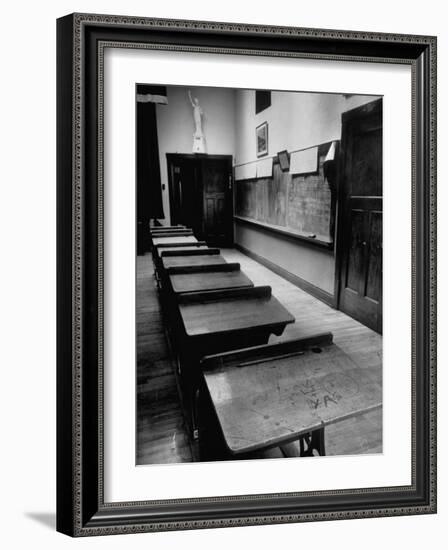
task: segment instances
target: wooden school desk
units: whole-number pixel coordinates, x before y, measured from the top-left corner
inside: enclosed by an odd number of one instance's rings
[[[248,457],[255,451],[284,446],[291,442],[300,439],[300,455],[311,455],[314,447],[320,454],[325,454],[324,429],[329,424],[382,407],[382,377],[381,368],[360,368],[336,345],[332,344],[332,335],[328,333],[314,337],[217,355],[205,358],[202,363],[205,388],[202,392],[199,434],[203,457],[218,458],[223,455],[229,458]]]
[[[154,226],[150,227],[150,232],[153,233],[157,232],[173,230],[188,229],[185,225],[176,225],[174,226]]]
[[[161,264],[163,269],[168,273],[174,268],[184,268],[196,266],[203,266],[203,268],[214,265],[226,264],[226,262],[220,253],[220,250],[215,248],[209,248],[207,249],[201,249],[197,251],[189,251],[189,254],[183,252],[175,255],[169,255],[172,251],[164,252],[161,258]]]
[[[194,292],[214,290],[221,290],[235,288],[246,288],[254,286],[251,280],[241,271],[239,263],[229,263],[218,265],[210,266],[206,269],[201,266],[195,266],[188,269],[177,268],[176,270],[171,270],[169,275],[170,289],[175,295],[188,292]]]
[[[198,241],[194,243],[190,243],[174,242],[153,246],[152,251],[153,258],[154,264],[154,271],[158,282],[160,278],[160,273],[162,268],[161,259],[162,255],[169,254],[174,254],[182,253],[182,251],[192,251],[209,249],[205,241]]]
[[[192,235],[193,233],[194,232],[190,229],[184,228],[180,228],[176,229],[169,229],[157,230],[151,231],[150,235],[153,237],[161,236],[182,235]]]
[[[193,235],[189,236],[179,236],[175,236],[167,237],[154,237],[152,240],[152,253],[154,264],[154,272],[158,285],[160,285],[160,273],[161,265],[159,253],[159,249],[163,247],[172,248],[180,248],[188,245],[192,245],[199,244],[198,240]]]
[[[201,270],[207,270],[211,267],[219,265],[225,265],[227,263],[221,255],[219,249],[215,248],[209,248],[189,251],[179,250],[176,247],[175,252],[170,250],[163,253],[158,264],[158,278],[161,288],[165,290],[170,289],[170,284],[168,278],[169,275],[180,270],[187,271],[192,269]]]
[[[171,230],[152,233],[151,234],[151,238],[154,243],[155,239],[167,237],[169,238],[174,237],[184,237],[193,236],[193,233],[191,229],[185,229],[181,230]]]
[[[158,257],[162,256],[165,252],[186,251],[196,250],[201,249],[207,249],[208,247],[205,241],[199,241],[195,243],[170,243],[163,245],[159,245],[154,248]]]
[[[191,229],[184,226],[169,226],[165,227],[159,226],[161,227],[156,227],[150,228],[150,233],[153,234],[170,231],[179,231]]]
[[[178,301],[179,328],[178,334],[180,375],[185,407],[189,412],[194,436],[197,437],[196,412],[196,393],[199,387],[200,375],[199,361],[203,356],[230,350],[267,343],[271,334],[281,335],[286,325],[295,321],[294,317],[289,313],[271,293],[271,286],[178,294]]]
[[[169,269],[166,277],[164,280],[166,284],[162,285],[167,290],[163,297],[165,309],[169,321],[171,334],[173,330],[177,334],[172,339],[178,340],[178,334],[182,332],[182,324],[179,320],[178,303],[178,298],[180,294],[195,292],[200,292],[242,288],[250,288],[254,286],[251,280],[241,271],[239,263],[226,263],[214,265],[201,265],[181,267],[173,267]],[[173,342],[173,347],[175,350],[177,342]]]
[[[169,254],[173,250],[175,255],[179,252],[177,251],[186,250],[207,249],[208,247],[205,241],[187,242],[177,241],[172,242],[156,244],[153,244],[152,250],[153,258],[156,264],[164,252]]]
[[[189,244],[198,242],[196,238],[192,235],[179,235],[175,235],[167,236],[157,236],[152,239],[153,246],[164,245],[171,243],[180,244]]]
[[[167,232],[174,231],[174,232],[179,231],[192,231],[192,229],[188,227],[184,226],[160,226],[156,227],[150,228],[150,232],[151,234],[163,232]]]

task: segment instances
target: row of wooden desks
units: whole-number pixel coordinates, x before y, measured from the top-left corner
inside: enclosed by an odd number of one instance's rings
[[[254,287],[253,282],[242,272],[239,263],[227,263],[217,248],[183,246],[185,242],[172,237],[171,242],[154,240],[156,262],[166,317],[170,325],[171,340],[178,357],[178,370],[184,406],[188,413],[192,434],[197,438],[198,428],[197,393],[201,383],[200,359],[208,354],[267,343],[271,334],[281,334],[288,323],[294,322],[294,318],[272,295],[270,287]],[[167,248],[162,244],[170,244]]]
[[[194,236],[174,236],[153,239],[155,264],[173,347],[177,354],[179,382],[191,432],[194,438],[199,438],[202,459],[248,458],[261,449],[280,448],[286,457],[298,449],[290,441],[299,440],[299,455],[325,454],[324,428],[327,424],[381,406],[381,382],[377,374],[361,369],[333,343],[331,333],[274,345],[267,345],[271,334],[281,335],[288,324],[295,319],[273,295],[270,286],[257,286],[241,271],[239,263],[227,263],[218,250],[197,242]]]

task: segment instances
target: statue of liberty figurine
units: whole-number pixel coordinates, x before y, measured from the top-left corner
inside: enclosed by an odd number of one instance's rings
[[[188,93],[189,99],[193,109],[193,117],[195,126],[195,130],[193,136],[193,153],[206,153],[205,138],[202,127],[202,121],[203,111],[199,104],[198,98],[192,98],[191,92],[189,89]]]

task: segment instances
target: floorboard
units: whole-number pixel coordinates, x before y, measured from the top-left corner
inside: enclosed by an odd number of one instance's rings
[[[174,368],[164,328],[157,290],[153,273],[154,269],[151,254],[137,257],[136,325],[137,337],[137,435],[136,447],[137,449],[136,464],[146,464],[192,462],[193,456],[185,428],[177,390]]]

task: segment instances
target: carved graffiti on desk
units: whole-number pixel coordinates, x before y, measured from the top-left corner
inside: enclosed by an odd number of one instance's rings
[[[327,408],[333,404],[337,405],[342,399],[351,397],[355,395],[359,392],[359,387],[357,382],[347,374],[339,373],[333,373],[325,376],[322,380],[308,379],[304,382],[294,386],[295,390],[299,390],[305,397],[309,408],[315,410],[323,407]]]

